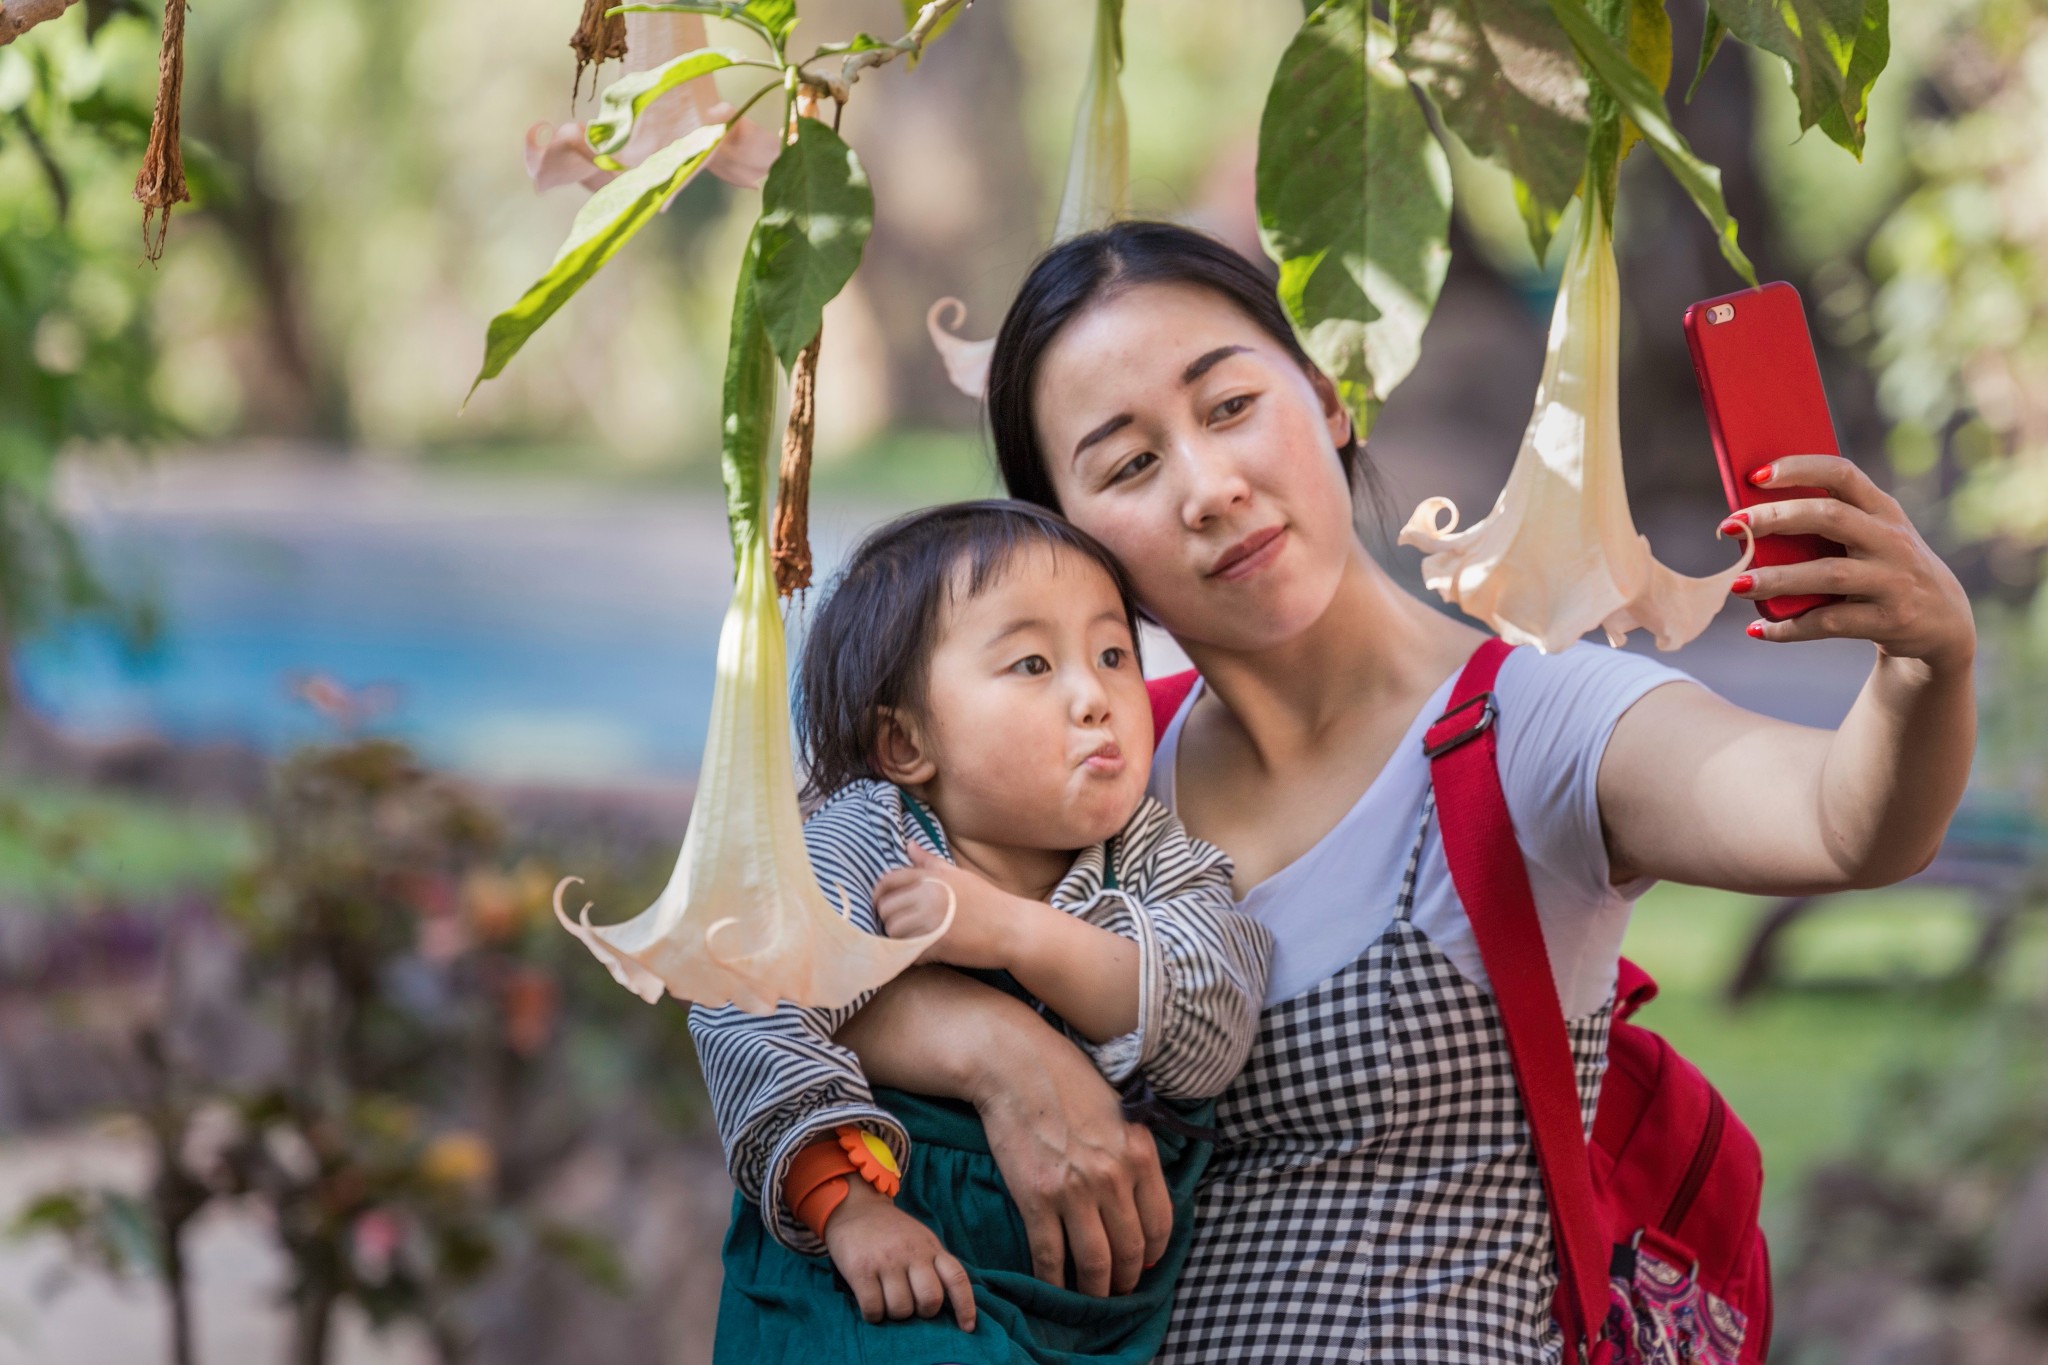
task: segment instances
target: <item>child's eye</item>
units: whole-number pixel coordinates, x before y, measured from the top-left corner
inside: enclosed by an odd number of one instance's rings
[[[1051,666],[1043,656],[1033,655],[1019,660],[1011,666],[1011,671],[1030,676],[1043,676],[1051,671]]]
[[[1108,482],[1112,485],[1124,482],[1142,473],[1152,465],[1157,463],[1157,456],[1149,452],[1141,452],[1117,468]]]
[[[1246,394],[1231,397],[1218,404],[1212,413],[1212,420],[1227,420],[1239,415],[1249,407],[1254,400],[1254,395]]]
[[[1121,668],[1128,658],[1128,651],[1120,647],[1111,647],[1104,650],[1099,657],[1100,665],[1105,668],[1114,669]]]

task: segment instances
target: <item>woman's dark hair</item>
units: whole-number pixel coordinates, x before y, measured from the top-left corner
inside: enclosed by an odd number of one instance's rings
[[[1128,220],[1070,239],[1048,250],[1034,265],[1010,307],[995,340],[986,387],[987,412],[1001,475],[1012,497],[1058,510],[1057,496],[1040,451],[1031,407],[1034,376],[1044,353],[1066,325],[1091,305],[1138,285],[1162,283],[1191,284],[1212,290],[1236,307],[1311,375],[1321,373],[1301,346],[1280,303],[1272,279],[1230,247],[1200,232],[1163,221]],[[1374,473],[1356,435],[1336,452],[1349,485],[1356,493],[1362,482],[1375,498]]]
[[[1019,550],[1036,544],[1074,552],[1100,566],[1116,586],[1136,647],[1138,630],[1134,597],[1122,567],[1100,543],[1046,508],[1012,500],[985,500],[934,507],[903,516],[874,531],[856,548],[811,621],[799,661],[795,721],[806,773],[806,797],[819,800],[858,780],[881,777],[875,761],[884,708],[915,716],[925,704],[929,664],[938,643],[940,618],[948,594],[964,583],[965,596],[976,596],[1001,576]]]

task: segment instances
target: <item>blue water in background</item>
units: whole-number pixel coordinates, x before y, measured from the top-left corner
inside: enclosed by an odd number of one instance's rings
[[[695,770],[709,711],[718,630],[730,587],[729,553],[715,508],[683,531],[701,543],[661,554],[658,538],[590,535],[578,545],[522,548],[520,534],[492,535],[488,528],[301,523],[270,529],[146,517],[107,519],[84,528],[89,556],[113,590],[161,619],[153,637],[133,640],[107,618],[78,618],[23,642],[16,660],[28,703],[67,731],[95,738],[152,731],[182,741],[239,740],[273,753],[336,734],[335,726],[292,693],[294,675],[325,674],[352,689],[384,684],[395,691],[396,708],[367,729],[405,739],[434,764],[504,778],[570,780],[681,776]]]

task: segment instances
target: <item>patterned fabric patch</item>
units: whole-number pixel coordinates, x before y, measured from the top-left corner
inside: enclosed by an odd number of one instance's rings
[[[1195,1246],[1177,1293],[1161,1363],[1346,1360],[1449,1365],[1558,1361],[1563,1346],[1549,1314],[1556,1275],[1545,1197],[1496,1006],[1409,919],[1413,860],[1395,922],[1356,962],[1297,997],[1267,1009],[1247,1069],[1219,1101],[1216,1123],[1223,1135],[1197,1203]],[[1586,1123],[1590,1126],[1606,1062],[1609,1008],[1568,1024]]]
[[[1743,1314],[1701,1287],[1690,1269],[1679,1269],[1638,1247],[1633,1277],[1612,1280],[1613,1295],[1607,1335],[1618,1344],[1617,1365],[1736,1365],[1747,1329]]]

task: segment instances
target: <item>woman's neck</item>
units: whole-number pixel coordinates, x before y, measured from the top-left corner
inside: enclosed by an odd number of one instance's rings
[[[1312,626],[1287,641],[1253,650],[1230,650],[1190,641],[1183,644],[1208,689],[1216,694],[1264,768],[1280,768],[1348,728],[1355,715],[1395,699],[1426,695],[1468,654],[1480,638],[1475,630],[1442,615],[1401,589],[1360,545],[1350,559],[1329,606]]]

